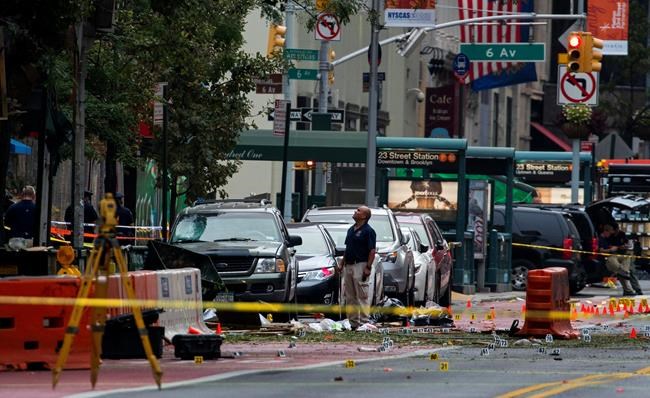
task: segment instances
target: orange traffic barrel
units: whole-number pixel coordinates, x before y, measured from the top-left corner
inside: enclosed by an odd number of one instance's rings
[[[528,275],[526,298],[526,309],[524,326],[517,335],[536,336],[545,336],[550,334],[558,338],[569,339],[578,338],[579,332],[571,326],[570,320],[569,285],[567,269],[560,267],[551,267],[543,269],[529,270]]]

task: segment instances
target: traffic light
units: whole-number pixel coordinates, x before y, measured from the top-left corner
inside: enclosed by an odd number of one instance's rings
[[[336,57],[336,53],[333,49],[329,49],[328,56],[329,63],[328,82],[331,87],[334,84],[335,80],[334,70],[332,64]]]
[[[605,43],[601,40],[593,37],[590,32],[585,32],[585,36],[586,40],[585,48],[587,52],[586,57],[586,72],[600,72],[602,67],[601,60],[603,59],[603,55],[602,50]]]
[[[269,25],[267,52],[267,57],[272,57],[276,53],[282,49],[285,43],[285,37],[287,30],[286,26],[274,24]]]
[[[568,59],[567,66],[570,72],[584,72],[585,66],[585,43],[583,39],[583,32],[572,32],[568,37]]]
[[[309,161],[295,161],[294,164],[294,170],[311,170],[315,168],[315,162],[311,160],[307,160]]]

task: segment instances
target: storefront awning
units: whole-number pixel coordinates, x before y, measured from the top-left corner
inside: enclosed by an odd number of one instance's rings
[[[30,146],[26,145],[19,141],[11,138],[10,143],[10,153],[13,154],[24,154],[29,155],[33,152]]]
[[[537,131],[556,145],[560,148],[565,151],[572,151],[571,146],[564,141],[551,131],[545,127],[541,124],[536,122],[530,122],[531,127],[532,127]]]

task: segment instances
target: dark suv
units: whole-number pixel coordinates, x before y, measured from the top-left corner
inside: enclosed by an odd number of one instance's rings
[[[177,218],[172,229],[170,244],[208,256],[228,291],[217,296],[216,301],[246,301],[289,302],[294,298],[296,292],[298,265],[293,247],[302,244],[301,238],[289,234],[280,212],[267,201],[226,200],[201,203],[184,209]]]
[[[580,205],[570,204],[528,204],[524,206],[567,212],[569,214],[579,233],[583,250],[593,252],[598,252],[598,233],[589,215],[583,209]],[[598,259],[598,255],[582,253],[581,259],[586,275],[586,283],[592,283],[601,282],[606,277],[612,275]]]
[[[533,269],[551,267],[565,267],[568,271],[571,295],[583,289],[586,283],[586,274],[581,261],[581,256],[578,252],[564,251],[560,249],[582,250],[582,246],[579,233],[569,214],[565,212],[526,207],[513,207],[512,238],[513,242],[512,253],[512,286],[514,290],[525,290],[527,286],[527,278],[528,270]],[[503,206],[494,206],[493,227],[499,231],[503,232],[505,210]]]
[[[371,217],[369,221],[370,226],[375,230],[377,239],[377,252],[380,257],[380,264],[382,268],[384,277],[383,283],[385,295],[396,296],[408,304],[412,304],[414,300],[415,268],[413,254],[407,246],[406,238],[402,235],[399,224],[392,211],[386,207],[371,207]],[[352,215],[357,207],[314,207],[306,211],[303,217],[302,222],[341,223],[353,224]]]

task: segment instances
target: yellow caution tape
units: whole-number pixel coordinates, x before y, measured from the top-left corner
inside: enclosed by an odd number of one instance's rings
[[[553,251],[557,251],[575,253],[591,255],[604,256],[617,256],[636,259],[650,259],[650,256],[641,256],[622,254],[599,252],[560,248],[547,246],[517,243],[512,242],[512,246],[525,247],[540,249],[544,249]]]

